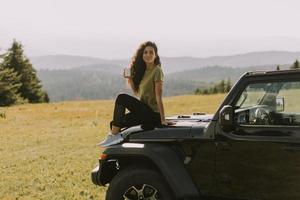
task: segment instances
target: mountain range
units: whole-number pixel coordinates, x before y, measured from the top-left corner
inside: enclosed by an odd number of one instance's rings
[[[116,60],[111,60],[78,56],[56,55],[50,56],[34,57],[30,59],[36,69],[38,69],[38,75],[42,83],[44,88],[48,93],[51,101],[59,101],[81,99],[109,99],[114,98],[120,92],[131,93],[124,78],[122,78],[122,73],[124,66],[128,65],[130,59]],[[300,59],[300,52],[287,52],[272,51],[268,52],[259,52],[230,56],[204,58],[182,57],[171,58],[163,57],[161,58],[163,70],[165,74],[164,95],[169,96],[187,94],[191,94],[198,88],[206,88],[219,81],[230,79],[233,83],[244,73],[248,71],[261,70],[275,70],[278,65],[283,69],[288,69],[296,59]]]
[[[205,58],[189,57],[161,57],[162,66],[165,73],[169,73],[183,71],[193,69],[201,68],[211,66],[220,66],[240,68],[241,67],[257,66],[274,65],[281,65],[290,64],[294,62],[295,60],[300,58],[300,52],[274,51],[268,51],[266,52],[255,52],[237,55],[223,56],[218,56]],[[130,59],[119,59],[113,60],[96,58],[92,57],[75,56],[65,55],[48,55],[46,56],[34,57],[30,58],[33,65],[37,70],[44,69],[60,69],[85,68],[89,66],[92,66],[101,68],[110,66],[112,67],[107,69],[114,71],[114,67],[119,67],[123,68],[129,65]]]

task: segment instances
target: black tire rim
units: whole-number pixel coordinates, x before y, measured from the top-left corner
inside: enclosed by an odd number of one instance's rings
[[[154,187],[150,185],[146,184],[142,184],[144,185],[134,186],[132,186],[127,190],[126,191],[123,195],[124,200],[159,200],[159,194],[158,190]]]

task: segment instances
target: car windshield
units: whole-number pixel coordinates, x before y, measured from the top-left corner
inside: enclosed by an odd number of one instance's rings
[[[268,104],[268,99],[274,99],[277,95],[282,85],[281,83],[258,83],[254,84],[251,84],[246,87],[236,104],[237,108],[243,108],[252,107],[258,105]]]
[[[300,90],[300,81],[292,81],[286,82],[280,81],[277,82],[249,84],[244,90],[241,94],[235,106],[236,119],[238,124],[249,125],[279,125],[300,126],[300,110],[299,106]]]

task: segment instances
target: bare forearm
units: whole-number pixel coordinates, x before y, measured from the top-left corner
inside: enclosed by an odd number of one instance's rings
[[[162,90],[162,86],[163,82],[161,80],[160,82],[156,82],[155,85],[156,101],[157,101],[158,109],[161,117],[161,121],[163,125],[165,122],[165,116],[163,103],[162,99],[162,95],[163,91]]]
[[[165,120],[164,106],[163,105],[162,99],[158,99],[157,102],[158,108],[161,118],[161,119],[162,124]]]

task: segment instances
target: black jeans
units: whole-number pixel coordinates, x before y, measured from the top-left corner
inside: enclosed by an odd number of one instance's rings
[[[129,95],[125,94],[119,94],[115,102],[115,106],[114,111],[113,120],[110,124],[111,126],[113,125],[119,127],[119,128],[130,127],[138,125],[142,125],[144,127],[142,128],[150,129],[155,127],[159,127],[161,126],[161,122],[160,113],[156,112],[153,111],[148,105],[133,97]],[[131,112],[125,114],[126,108],[127,109]]]

